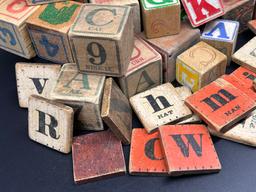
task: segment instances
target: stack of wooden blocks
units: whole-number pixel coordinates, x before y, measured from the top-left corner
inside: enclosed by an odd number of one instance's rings
[[[238,34],[250,28],[256,34],[256,11],[255,0],[230,1],[222,0],[108,0],[72,1],[50,0],[0,0],[0,48],[28,59],[36,55],[53,63],[16,63],[17,90],[20,108],[28,108],[28,132],[30,139],[63,153],[68,153],[72,151],[74,180],[77,183],[84,183],[115,175],[122,175],[126,173],[126,168],[122,145],[131,145],[130,154],[129,171],[131,175],[151,175],[178,176],[186,174],[200,174],[221,171],[221,164],[209,134],[249,145],[256,146],[255,134],[256,96],[256,36],[235,53]],[[132,108],[144,128],[132,128]],[[229,75],[225,75],[227,66],[233,65],[232,61],[242,66]],[[73,137],[74,130],[86,130],[95,132]],[[175,86],[178,82],[181,86]],[[201,34],[199,28],[203,29]]]

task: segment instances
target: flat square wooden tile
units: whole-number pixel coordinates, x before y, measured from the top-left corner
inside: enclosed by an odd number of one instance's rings
[[[98,180],[112,176],[124,175],[126,171],[126,168],[124,156],[121,143],[113,134],[112,132],[108,131],[102,131],[104,132],[93,133],[76,137],[74,137],[72,146],[73,168],[74,180],[76,184],[87,183],[93,181]]]
[[[159,132],[151,133],[153,134],[148,134],[146,130],[137,128],[132,130],[132,140],[130,152],[129,173],[132,175],[167,175],[168,173],[167,166],[166,166],[164,153],[163,153],[160,141]]]
[[[33,140],[50,148],[54,149],[63,153],[68,153],[71,151],[71,147],[73,135],[73,115],[74,117],[73,109],[69,107],[59,103],[44,98],[36,95],[32,95],[29,99],[28,114],[29,112],[28,119],[29,126],[28,129],[29,137]]]
[[[168,126],[163,126],[159,128],[160,135],[164,153],[165,153],[168,168],[170,176],[178,176],[188,174],[195,174],[206,173],[217,172],[221,170],[221,165],[216,152],[209,133],[207,129],[204,125],[170,125]]]
[[[248,26],[252,32],[253,31],[256,35],[256,20],[252,20],[248,22]]]
[[[239,68],[235,70],[235,71],[231,73],[233,75],[242,81],[246,84],[248,85],[248,87],[252,86],[253,80],[256,79],[256,73],[255,73],[248,69],[243,67],[239,67]]]

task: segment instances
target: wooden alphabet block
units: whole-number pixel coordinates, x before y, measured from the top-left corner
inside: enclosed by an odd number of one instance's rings
[[[64,1],[66,0],[26,0],[27,4],[33,6],[31,5],[36,5],[45,4],[54,3]]]
[[[201,36],[201,40],[212,46],[227,56],[228,62],[229,65],[231,61],[231,56],[232,56],[235,50],[237,39],[239,28],[239,22],[235,21],[227,20],[215,20],[205,25],[206,26]]]
[[[186,23],[187,22],[182,22],[181,25],[181,30],[179,34],[157,38],[152,39],[148,39],[143,35],[145,34],[141,34],[141,37],[145,40],[162,55],[163,63],[163,74],[164,82],[171,82],[175,80],[176,72],[176,60],[177,56],[192,46],[200,41],[200,30],[191,28],[190,24]]]
[[[170,35],[178,34],[180,31],[180,13],[181,11],[180,4],[179,0],[166,1],[146,0],[140,0],[141,4],[142,13],[143,19],[143,25],[146,37],[149,38],[155,38]]]
[[[220,132],[225,132],[232,128],[235,123],[244,118],[253,111],[256,107],[254,100],[253,100],[240,90],[225,80],[220,78],[195,93],[191,96],[186,99],[185,102],[190,109],[200,116],[200,118],[206,122],[210,127]]]
[[[58,77],[57,82],[51,94],[52,99],[58,100],[58,101],[69,105],[76,109],[76,112],[78,124],[78,128],[85,130],[92,130],[96,131],[103,130],[103,124],[100,111],[101,107],[101,103],[105,78],[104,76],[89,75],[85,74],[79,72],[75,64],[64,64]]]
[[[0,48],[17,55],[29,59],[35,56],[35,52],[30,38],[28,33],[26,24],[25,22],[30,15],[38,9],[38,6],[28,7],[25,0],[0,0]]]
[[[28,100],[30,95],[40,95],[46,98],[50,99],[50,93],[57,79],[61,66],[56,64],[50,64],[30,63],[16,63],[16,74],[17,88],[19,103],[20,107],[28,108]]]
[[[160,54],[155,50],[147,43],[139,37],[135,36],[135,43],[133,52],[131,60],[126,73],[123,77],[118,78],[121,88],[124,93],[128,98],[139,93],[162,84],[162,58]]]
[[[44,59],[54,62],[63,64],[73,62],[73,57],[68,37],[68,32],[71,26],[79,12],[81,4],[73,1],[65,1],[67,2],[49,3],[51,4],[41,5],[37,12],[34,13],[27,21],[29,32],[38,56]]]
[[[200,42],[195,45],[187,50],[177,57],[176,66],[176,79],[179,83],[188,87],[194,92],[198,91],[198,90],[212,82],[225,73],[227,62],[227,57],[222,53],[216,49],[204,42]]]
[[[151,133],[153,134],[148,134],[146,130],[144,129],[137,128],[132,130],[132,141],[130,151],[129,172],[132,175],[167,175],[168,172],[167,169],[165,161],[165,157],[161,146],[159,132]]]
[[[256,20],[252,20],[248,22],[248,26],[250,30],[256,34]]]
[[[181,0],[182,3],[190,21],[193,27],[197,27],[206,23],[223,15],[224,15],[224,9],[223,5],[222,0]]]
[[[133,20],[134,30],[135,33],[140,33],[141,31],[141,22],[140,7],[139,0],[90,0],[91,3],[99,4],[114,5],[126,5],[131,7],[132,16]]]
[[[256,73],[256,37],[255,37],[252,39],[236,52],[235,53],[232,57],[232,60],[236,63],[247,68],[252,71]]]
[[[29,99],[28,108],[28,114],[29,112],[28,118],[29,126],[28,130],[30,139],[34,141],[54,149],[63,153],[69,153],[71,149],[72,140],[73,136],[73,115],[74,117],[73,109],[69,107],[64,105],[44,98],[36,95],[32,95]]]
[[[169,173],[172,176],[178,176],[188,174],[193,174],[206,173],[219,172],[221,169],[221,165],[218,156],[216,152],[207,128],[203,125],[171,125],[167,126],[163,126],[159,128],[160,135],[164,153],[166,157],[166,160]]]
[[[130,102],[134,110],[141,122],[149,133],[155,131],[159,126],[163,125],[177,122],[192,116],[191,111],[183,104],[185,103],[181,101],[180,97],[171,83],[166,83],[136,95],[130,98]]]
[[[121,142],[114,136],[112,132],[108,131],[102,131],[104,132],[93,133],[76,137],[74,138],[72,146],[73,168],[74,180],[76,184],[86,183],[105,178],[108,178],[112,176],[117,176],[124,175],[126,171],[126,167]]]
[[[231,73],[233,75],[240,80],[245,84],[247,84],[248,87],[252,87],[253,80],[255,80],[256,78],[256,73],[253,72],[243,67],[239,67],[239,68],[235,70],[235,71]]]
[[[108,126],[119,140],[120,140],[125,144],[130,144],[131,140],[132,126],[132,111],[128,100],[117,85],[112,78],[108,78],[105,83],[101,112],[101,116],[103,120]]]
[[[81,10],[69,33],[70,38],[73,51],[74,51],[75,59],[80,71],[88,73],[102,74],[112,76],[123,76],[128,68],[134,45],[134,40],[133,21],[131,13],[131,8],[127,6],[99,5],[91,4],[87,4],[82,6]]]

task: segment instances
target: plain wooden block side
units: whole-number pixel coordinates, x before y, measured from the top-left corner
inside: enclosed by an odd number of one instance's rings
[[[73,135],[73,109],[69,107],[59,103],[43,98],[39,96],[32,95],[29,99],[29,104],[28,109],[29,113],[28,118],[29,127],[28,130],[30,139],[63,153],[68,153],[71,151],[71,147]]]
[[[256,20],[253,20],[248,22],[248,26],[250,29],[250,30],[256,34]]]

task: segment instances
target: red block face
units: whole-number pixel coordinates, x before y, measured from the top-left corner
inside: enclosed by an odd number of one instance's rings
[[[220,78],[218,79],[189,97],[185,101],[185,103],[206,122],[212,128],[218,131],[225,132],[229,130],[235,123],[247,116],[247,114],[254,110],[256,107],[254,100],[253,100],[240,90],[228,82]]]
[[[129,170],[130,174],[143,174],[163,175],[167,175],[168,171],[165,162],[165,158],[161,148],[160,138],[159,136],[159,132],[156,132],[152,134],[148,134],[146,130],[144,129],[133,129],[131,146],[130,153],[130,159]]]
[[[250,88],[253,84],[253,82],[256,78],[256,73],[253,72],[243,67],[240,67],[231,74],[235,76],[246,84],[247,84],[248,88],[250,85]]]
[[[186,174],[203,173],[216,172],[221,169],[221,165],[216,152],[210,136],[206,127],[202,125],[171,125],[167,126],[163,126],[159,128],[163,149],[166,156],[166,160],[169,172],[171,175],[176,176]]]

